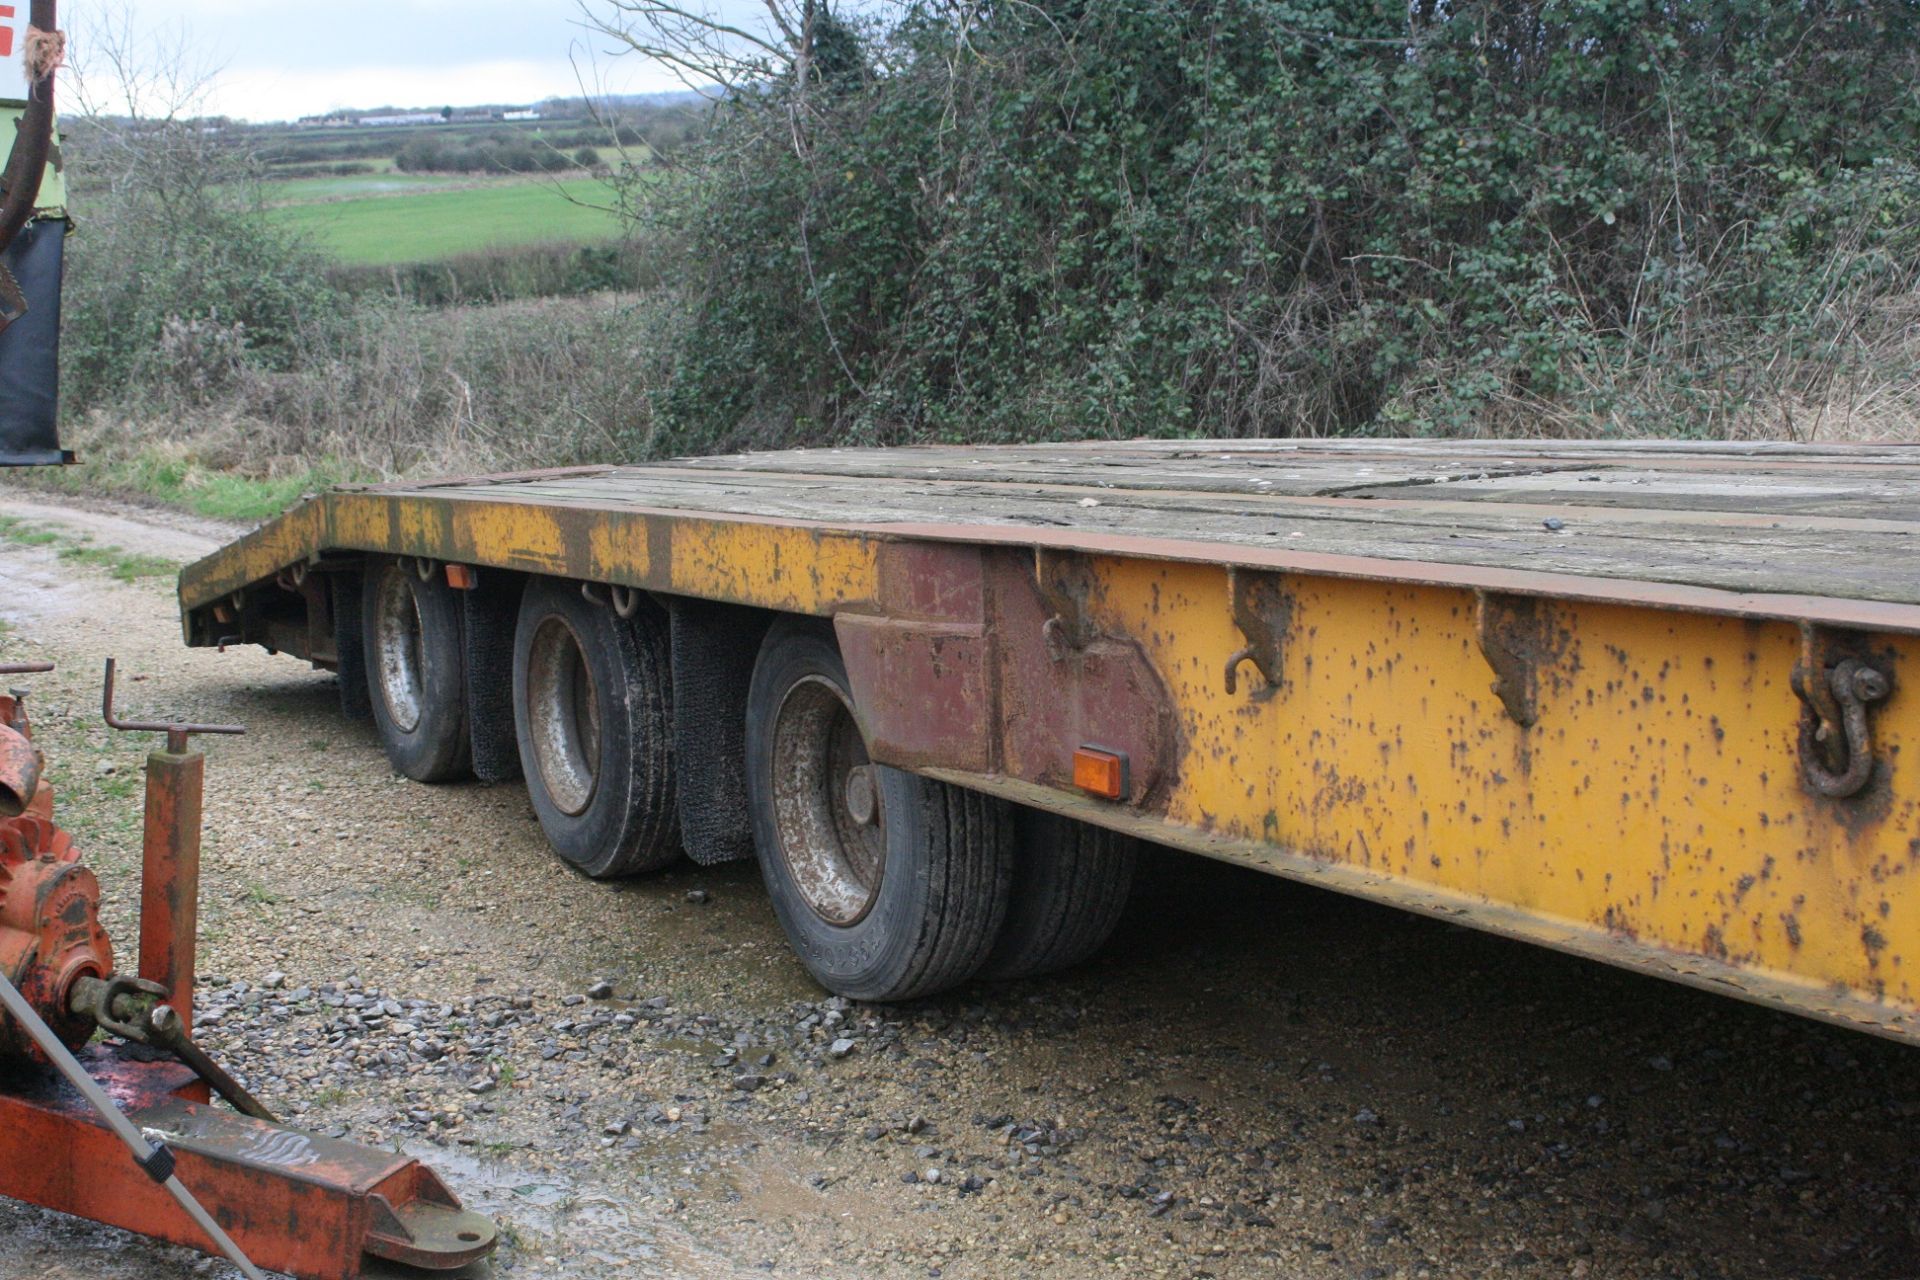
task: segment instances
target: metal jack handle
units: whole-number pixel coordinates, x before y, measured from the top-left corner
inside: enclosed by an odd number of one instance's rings
[[[167,735],[167,751],[172,754],[184,754],[187,749],[187,736],[194,734],[212,734],[237,735],[245,733],[245,726],[188,722],[143,721],[120,720],[113,710],[115,685],[116,659],[110,657],[105,660],[102,706],[103,719],[110,728],[123,731],[141,731],[162,732]]]
[[[147,1025],[150,1042],[170,1051],[217,1091],[238,1111],[248,1116],[271,1123],[278,1123],[278,1118],[252,1094],[189,1038],[181,1016],[168,1005],[160,1004],[148,1014]]]
[[[166,1002],[170,993],[155,981],[118,974],[105,978],[82,976],[73,985],[69,1008],[90,1019],[103,1030],[123,1039],[167,1050],[180,1059],[242,1114],[273,1124],[279,1119],[242,1085],[188,1037],[185,1020]]]
[[[30,734],[29,723],[25,708],[25,700],[29,692],[27,688],[15,687],[7,690],[14,700],[13,712],[8,726],[23,734]],[[0,677],[33,674],[46,674],[55,670],[55,664],[47,661],[33,661],[0,664]]]
[[[116,661],[110,657],[105,664],[102,711],[106,724],[117,730],[161,732],[167,734],[166,750],[151,752],[148,758],[141,883],[139,977],[162,986],[181,1022],[179,1033],[183,1040],[191,1037],[205,756],[188,750],[188,736],[196,733],[243,734],[242,726],[175,722],[121,720],[113,711]]]

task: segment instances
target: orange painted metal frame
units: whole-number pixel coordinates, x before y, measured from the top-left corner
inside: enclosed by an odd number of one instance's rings
[[[411,1157],[322,1138],[208,1105],[207,1087],[190,1069],[172,1061],[143,1060],[126,1044],[83,1049],[80,1060],[137,1127],[158,1133],[175,1153],[181,1180],[255,1265],[310,1280],[356,1280],[369,1254],[439,1269],[462,1266],[491,1252],[497,1239],[491,1224],[459,1210],[459,1203],[434,1174]],[[160,1185],[132,1162],[120,1140],[70,1085],[48,1073],[19,1069],[0,1077],[0,1194],[210,1253],[218,1251]],[[139,974],[166,987],[169,1002],[183,1021],[191,1017],[204,758],[198,751],[155,750],[147,762]]]
[[[175,1064],[138,1062],[120,1053],[95,1048],[80,1058],[137,1126],[162,1133],[177,1158],[177,1175],[257,1266],[311,1280],[356,1280],[365,1267],[368,1240],[387,1203],[399,1207],[435,1189],[449,1204],[453,1197],[411,1157],[297,1133],[180,1097],[196,1083],[191,1072]],[[133,1164],[120,1140],[91,1113],[76,1093],[49,1078],[9,1080],[0,1092],[0,1194],[205,1252],[216,1251],[168,1194]]]

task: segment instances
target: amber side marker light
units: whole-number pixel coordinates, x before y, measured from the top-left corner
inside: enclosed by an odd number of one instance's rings
[[[477,576],[471,567],[463,565],[450,563],[445,566],[445,574],[449,587],[458,590],[472,590],[477,584]]]
[[[1128,789],[1128,763],[1126,754],[1092,746],[1082,746],[1075,749],[1073,756],[1073,773],[1075,785],[1082,790],[1106,799],[1117,800],[1125,796]]]

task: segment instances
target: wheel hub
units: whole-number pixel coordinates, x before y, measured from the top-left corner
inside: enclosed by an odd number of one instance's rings
[[[873,784],[871,766],[858,766],[848,771],[845,787],[845,803],[849,814],[855,822],[863,826],[872,824],[877,818],[877,799]]]
[[[566,620],[555,614],[542,620],[534,634],[527,663],[526,715],[540,779],[556,808],[570,816],[583,812],[591,802],[597,787],[601,748],[601,729],[599,700],[580,639]]]
[[[374,681],[392,723],[403,733],[413,733],[420,723],[424,696],[424,672],[423,629],[412,584],[404,571],[390,570],[383,574],[376,598],[375,626]]]
[[[775,717],[773,736],[773,787],[779,850],[805,903],[824,921],[842,927],[858,923],[871,910],[882,880],[886,844],[885,813],[877,778],[846,694],[828,679],[813,675],[796,683],[787,693]]]

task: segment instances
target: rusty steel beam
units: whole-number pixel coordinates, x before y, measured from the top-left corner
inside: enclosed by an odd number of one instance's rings
[[[103,670],[102,719],[108,727],[125,732],[164,732],[165,747],[148,754],[146,774],[138,977],[163,988],[176,1012],[179,1038],[191,1037],[205,757],[187,748],[191,734],[237,735],[245,732],[242,726],[178,721],[125,720],[114,711],[117,660],[108,657]]]
[[[140,914],[138,976],[161,985],[181,1021],[183,1035],[191,1036],[201,837],[201,816],[205,757],[199,752],[180,754],[157,749],[148,755]]]

